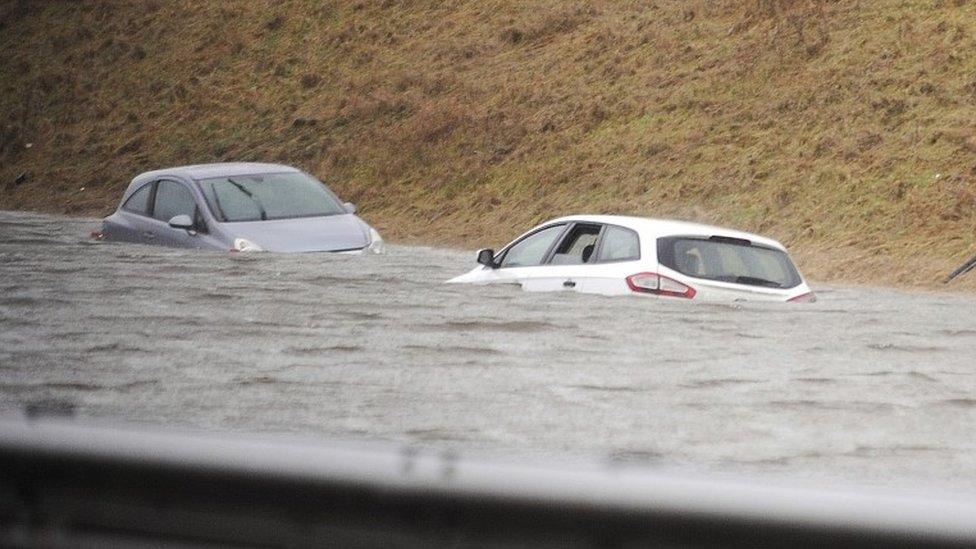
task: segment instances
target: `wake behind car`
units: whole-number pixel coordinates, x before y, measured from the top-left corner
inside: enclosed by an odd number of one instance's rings
[[[259,163],[218,163],[177,167],[143,173],[134,178],[127,188],[115,213],[104,219],[99,237],[106,240],[189,248],[231,251],[311,252],[318,251],[339,252],[382,251],[383,241],[378,232],[356,215],[354,204],[342,202],[327,186],[308,174],[289,166]]]
[[[775,301],[815,301],[815,296],[779,242],[754,234],[686,222],[622,216],[593,216],[581,215],[554,219],[531,229],[496,253],[490,249],[480,250],[477,255],[478,268],[448,281],[452,283],[515,283],[530,291],[570,290],[598,294],[633,294],[695,300],[726,300],[745,299]]]

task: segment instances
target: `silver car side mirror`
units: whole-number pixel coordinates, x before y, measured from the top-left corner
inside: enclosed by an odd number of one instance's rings
[[[349,202],[345,202],[343,205],[347,213],[353,214],[356,213],[357,209],[356,205],[353,203]]]
[[[498,264],[495,263],[494,256],[494,251],[491,249],[482,249],[477,252],[476,259],[477,263],[488,267],[493,269],[498,268]]]
[[[173,228],[178,229],[184,229],[189,231],[195,229],[193,221],[189,215],[184,214],[180,214],[173,217],[168,221],[168,225]]]

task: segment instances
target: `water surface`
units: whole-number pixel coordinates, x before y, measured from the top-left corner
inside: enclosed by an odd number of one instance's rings
[[[878,289],[817,287],[819,303],[702,305],[680,301],[558,293],[525,293],[514,287],[474,287],[441,283],[473,266],[473,253],[392,245],[384,256],[236,254],[197,252],[89,241],[96,221],[0,211],[0,414],[19,414],[30,402],[73,402],[79,420],[119,420],[197,430],[285,432],[332,439],[393,441],[447,448],[469,454],[499,454],[558,460],[604,456],[616,463],[779,475],[816,481],[825,478],[875,485],[937,484],[967,490],[976,489],[976,300],[955,295],[912,294]]]

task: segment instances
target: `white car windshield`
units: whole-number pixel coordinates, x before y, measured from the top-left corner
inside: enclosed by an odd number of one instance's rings
[[[199,182],[212,213],[220,221],[229,222],[252,221],[325,216],[345,213],[344,207],[323,184],[303,173],[273,173],[204,179]]]

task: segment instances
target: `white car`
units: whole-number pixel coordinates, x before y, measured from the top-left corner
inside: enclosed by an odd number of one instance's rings
[[[569,290],[610,295],[633,294],[697,300],[719,300],[816,301],[815,296],[780,243],[758,235],[694,223],[623,216],[581,215],[554,219],[533,228],[496,253],[490,249],[479,250],[477,257],[478,267],[447,282],[454,283],[514,283],[529,291]]]

